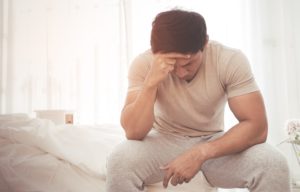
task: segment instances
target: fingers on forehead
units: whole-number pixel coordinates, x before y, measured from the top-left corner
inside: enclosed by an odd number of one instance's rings
[[[167,60],[166,58],[166,63],[169,64],[175,64],[176,63],[176,59],[172,58],[173,59],[169,58]]]
[[[187,59],[191,57],[191,54],[187,54],[179,53],[171,52],[173,53],[167,53],[163,54],[166,56],[164,57],[177,59],[177,58],[180,59],[178,58]]]

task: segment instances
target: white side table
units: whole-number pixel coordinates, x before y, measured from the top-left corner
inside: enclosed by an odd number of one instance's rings
[[[60,110],[36,110],[36,117],[38,118],[47,119],[52,121],[56,124],[58,125],[61,124],[73,124],[74,122],[73,112],[72,111],[64,110],[58,109]]]

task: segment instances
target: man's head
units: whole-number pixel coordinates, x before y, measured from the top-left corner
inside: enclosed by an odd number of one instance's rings
[[[199,14],[195,12],[184,11],[177,9],[159,13],[156,17],[152,24],[151,39],[151,44],[152,52],[155,53],[180,52],[178,53],[196,53],[200,50],[202,51],[207,41],[207,33],[206,24],[204,18]]]

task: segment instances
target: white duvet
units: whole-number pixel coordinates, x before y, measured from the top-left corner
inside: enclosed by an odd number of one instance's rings
[[[106,157],[115,145],[125,139],[121,128],[115,125],[102,125],[88,126],[64,125],[56,126],[50,120],[31,118],[24,114],[15,114],[13,115],[0,115],[0,192],[31,192],[35,191],[52,192],[100,192],[105,190],[105,171]],[[193,179],[191,183],[177,187],[169,187],[167,191],[191,191],[205,192],[214,191],[206,182],[202,174],[197,174],[200,175]],[[166,191],[161,188],[161,184],[157,184],[147,188],[149,192]]]
[[[20,115],[0,115],[0,191],[98,191],[103,191],[103,184],[98,181],[105,178],[105,167],[106,157],[114,146],[123,139],[121,129],[116,126],[110,125],[88,126],[61,125],[61,126],[54,125],[51,121],[43,119],[35,119],[30,118],[26,115],[18,114]],[[85,175],[89,175],[85,181]]]

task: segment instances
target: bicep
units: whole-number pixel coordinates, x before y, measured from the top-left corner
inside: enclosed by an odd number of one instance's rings
[[[241,121],[250,120],[256,123],[263,124],[265,124],[267,120],[266,115],[263,99],[261,94],[259,91],[255,91],[250,93],[239,96],[231,97],[228,101],[229,106],[231,110],[240,123]]]

